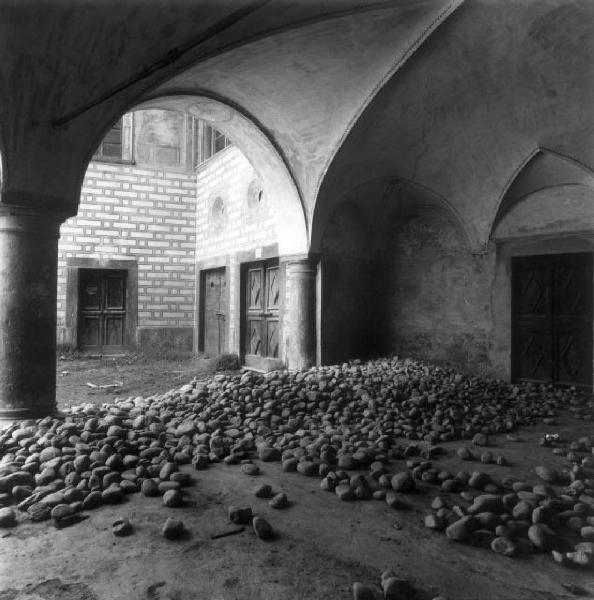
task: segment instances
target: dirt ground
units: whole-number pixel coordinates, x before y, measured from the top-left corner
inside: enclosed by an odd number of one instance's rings
[[[187,354],[180,354],[176,356],[154,357],[131,354],[114,356],[72,356],[64,355],[58,358],[56,377],[56,397],[59,408],[66,408],[75,405],[87,403],[100,404],[104,402],[111,402],[116,398],[123,398],[152,395],[158,393],[163,393],[173,388],[178,388],[195,377],[200,379],[208,377],[214,372],[213,359]]]
[[[90,511],[84,522],[59,530],[48,522],[36,523],[25,521],[0,536],[0,600],[350,600],[353,582],[379,583],[380,573],[388,567],[414,584],[418,600],[429,600],[440,594],[451,600],[565,600],[578,597],[594,599],[594,573],[572,570],[555,564],[547,553],[510,559],[486,550],[458,544],[424,527],[423,519],[438,488],[420,482],[421,493],[410,495],[411,510],[396,510],[379,501],[340,502],[336,495],[320,490],[320,479],[282,472],[278,463],[259,463],[262,474],[253,478],[241,472],[238,466],[214,465],[201,472],[184,465],[196,481],[187,491],[185,507],[175,509],[162,507],[160,498],[147,498],[135,493],[125,503]],[[58,364],[58,396],[60,406],[162,392],[190,381],[193,376],[206,377],[211,369],[205,360],[192,358],[142,361],[131,356],[112,359],[63,360]],[[499,478],[511,475],[537,483],[534,466],[545,463],[560,469],[565,461],[537,443],[543,432],[556,432],[566,441],[594,432],[593,424],[562,414],[552,426],[539,425],[521,430],[517,442],[498,435],[491,450],[506,457],[511,466],[485,465],[460,461],[455,452],[462,442],[443,443],[449,453],[433,462],[443,469],[472,471],[479,468]],[[265,542],[257,538],[249,528],[238,534],[213,540],[211,536],[236,528],[227,521],[228,505],[248,505],[271,522],[278,533],[277,540]],[[266,501],[252,496],[255,485],[266,482],[288,495],[292,506],[283,510],[273,510]],[[160,528],[169,515],[181,519],[189,531],[185,539],[171,542],[160,536]],[[130,537],[116,538],[110,526],[118,517],[129,517],[135,531]],[[122,381],[120,388],[91,388],[86,384],[105,385]],[[393,460],[391,470],[404,469],[404,461]],[[450,504],[462,503],[458,495],[451,494]]]

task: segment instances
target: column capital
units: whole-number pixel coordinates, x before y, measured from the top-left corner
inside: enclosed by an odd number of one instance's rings
[[[0,197],[0,211],[31,213],[39,214],[63,221],[68,218],[76,215],[80,197],[80,192],[76,197],[70,191],[65,191],[64,196],[60,197],[50,194],[44,191],[35,191],[10,188],[1,190]]]
[[[67,216],[61,213],[36,211],[26,207],[10,205],[0,203],[0,231],[10,233],[37,235],[47,237],[58,238],[60,226]]]
[[[307,276],[307,275],[314,276],[317,272],[317,267],[319,260],[319,256],[312,254],[301,254],[299,255],[281,257],[280,261],[286,264],[288,275],[296,276],[300,275]]]

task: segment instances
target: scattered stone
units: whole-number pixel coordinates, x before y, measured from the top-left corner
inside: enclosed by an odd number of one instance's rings
[[[51,507],[46,504],[42,502],[38,502],[31,505],[27,508],[27,512],[31,518],[32,522],[39,522],[47,520],[51,518]]]
[[[172,518],[168,518],[162,528],[161,532],[163,536],[167,539],[173,540],[177,540],[183,536],[185,532],[185,528],[182,521]]]
[[[465,542],[469,540],[471,535],[476,528],[476,521],[473,516],[464,516],[447,527],[445,531],[448,538],[459,542]]]
[[[254,517],[252,521],[252,526],[255,533],[259,538],[265,540],[269,540],[275,537],[275,533],[271,525],[264,518],[260,517]]]
[[[429,514],[431,515],[426,515],[424,519],[424,523],[426,527],[434,530],[441,531],[445,528],[446,520],[434,514]]]
[[[376,600],[377,597],[375,588],[372,586],[358,582],[354,582],[352,587],[353,595],[353,600]]]
[[[495,461],[494,460],[493,454],[489,451],[481,453],[481,463],[486,464],[491,464]]]
[[[512,540],[503,536],[493,538],[490,546],[493,551],[499,554],[510,557],[514,556],[517,552],[517,547]]]
[[[72,516],[75,512],[71,505],[67,504],[60,504],[51,509],[51,516],[54,520],[59,521],[62,519]]]
[[[5,508],[0,508],[0,527],[3,528],[13,527],[17,524],[16,515],[12,508],[8,507],[3,507]]]
[[[392,489],[397,492],[406,493],[412,492],[416,489],[416,485],[414,479],[409,471],[405,471],[396,474],[392,477],[391,482]]]
[[[252,476],[256,476],[260,474],[260,470],[258,466],[256,464],[250,463],[245,463],[247,464],[242,464],[241,467],[242,472],[248,475]]]
[[[249,507],[242,507],[230,506],[228,509],[228,516],[229,520],[233,523],[241,525],[251,523],[253,516],[252,508],[248,506]]]
[[[282,461],[282,471],[287,472],[294,472],[297,470],[297,466],[299,463],[299,459],[295,458],[296,457],[292,457]]]
[[[534,546],[539,551],[546,552],[555,549],[559,542],[556,534],[545,524],[533,524],[528,530],[528,537]]]
[[[480,433],[476,433],[472,439],[472,443],[477,446],[488,446],[489,444],[488,436],[486,434]]]
[[[472,505],[468,507],[468,513],[473,514],[487,512],[499,513],[503,511],[503,504],[501,496],[492,494],[483,494],[485,495],[480,495],[475,498]]]
[[[177,508],[183,506],[183,493],[178,489],[172,489],[165,492],[162,499],[163,505],[170,508]]]
[[[149,497],[156,496],[160,495],[159,489],[159,485],[157,481],[153,479],[145,479],[141,485],[141,490],[142,494]]]
[[[481,471],[474,471],[471,475],[468,481],[468,485],[473,488],[477,489],[484,490],[487,485],[492,481],[489,475]]]
[[[551,467],[547,466],[537,466],[535,469],[536,474],[544,481],[548,483],[555,484],[560,483],[561,478],[559,472]]]
[[[382,587],[385,600],[412,600],[414,591],[407,580],[395,577],[388,577],[382,580]]]
[[[106,489],[101,493],[102,497],[102,502],[106,504],[113,504],[121,502],[123,499],[125,494],[123,489],[117,484],[112,484]]]
[[[475,456],[473,454],[469,449],[465,447],[462,447],[457,450],[457,454],[460,459],[467,461],[471,461],[475,460]]]
[[[335,491],[336,494],[340,500],[345,501],[354,500],[355,496],[354,492],[350,485],[346,484],[340,484],[336,486]]]
[[[276,462],[281,460],[281,450],[277,448],[269,447],[260,447],[258,450],[258,455],[260,459],[264,462]]]
[[[403,498],[397,493],[393,492],[387,492],[385,498],[386,504],[391,508],[399,510],[407,510],[411,508],[411,505]]]
[[[319,475],[319,465],[312,461],[301,461],[297,463],[297,472],[307,476],[315,476]]]
[[[284,493],[278,493],[269,501],[269,505],[273,508],[278,509],[283,509],[288,507],[289,503],[287,495]]]
[[[272,495],[272,486],[269,484],[259,484],[254,490],[254,496],[261,498],[270,498]]]
[[[82,510],[90,510],[100,507],[103,501],[102,495],[100,491],[92,491],[87,495],[83,501],[82,506]]]
[[[133,527],[129,519],[125,518],[121,518],[112,523],[112,531],[116,537],[124,537],[133,534]]]

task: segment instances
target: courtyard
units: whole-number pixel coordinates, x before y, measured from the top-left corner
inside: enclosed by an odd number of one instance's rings
[[[438,472],[462,481],[478,471],[496,486],[489,493],[510,494],[514,481],[527,484],[513,489],[531,490],[544,483],[535,470],[540,465],[561,474],[584,462],[579,502],[591,508],[577,511],[585,521],[592,516],[592,448],[569,454],[576,441],[592,434],[592,398],[588,394],[485,382],[423,363],[389,358],[293,373],[214,372],[212,360],[187,356],[143,360],[133,356],[59,359],[57,400],[77,436],[65,441],[57,463],[64,464],[70,456],[112,446],[111,450],[93,455],[92,467],[102,473],[119,472],[114,481],[132,480],[138,487],[89,511],[71,502],[81,520],[60,526],[56,518],[33,522],[26,510],[17,511],[17,526],[2,529],[0,552],[2,600],[113,599],[123,598],[185,600],[352,598],[354,582],[379,588],[381,573],[390,569],[411,588],[395,598],[516,600],[588,597],[594,595],[591,566],[555,563],[550,548],[539,548],[528,542],[526,531],[509,534],[517,549],[510,558],[490,549],[496,524],[506,523],[498,517],[473,540],[456,541],[425,524],[425,516],[436,513],[435,498],[464,515],[483,489],[462,484],[444,492]],[[410,413],[410,401],[428,397],[446,413],[457,402],[452,390],[462,397],[470,391],[490,392],[499,402],[500,419],[490,422],[479,401],[462,403],[470,407],[451,428],[463,438],[441,441],[439,433],[423,440],[423,418]],[[108,462],[109,457],[140,451],[148,440],[130,435],[115,441],[105,425],[119,423],[127,432],[142,431],[151,422],[167,435],[159,437],[170,455],[140,462],[159,466],[151,473]],[[159,482],[171,478],[158,471],[166,464],[190,477],[182,486],[183,500],[177,508],[163,506],[162,491],[151,497],[137,491],[149,473]],[[247,507],[270,523],[276,533],[271,540],[258,539],[249,521],[240,529],[228,519],[230,506]],[[579,531],[571,530],[567,513],[555,526],[555,549],[566,553],[579,539]],[[412,473],[414,488],[394,493],[379,484],[378,469],[384,474]],[[347,479],[353,494],[340,496],[322,484],[332,471]],[[178,540],[164,539],[161,529],[168,516],[183,521],[185,532]],[[279,510],[253,490],[270,484],[270,496],[285,492],[289,505]],[[570,483],[562,480],[546,484],[549,504]],[[115,536],[113,524],[126,518],[133,528],[126,537]],[[370,493],[357,495],[360,474],[365,476]],[[81,473],[83,496],[89,496],[88,473]],[[358,392],[359,405],[340,400]],[[60,447],[46,435],[39,444]],[[202,429],[180,427],[206,420]],[[485,445],[473,436],[489,431]],[[11,470],[4,450],[3,474]],[[398,425],[415,425],[391,435]],[[105,482],[92,488],[104,491],[111,484]],[[64,448],[73,443],[77,450],[70,455]],[[515,404],[505,400],[503,392],[513,395]],[[37,475],[47,465],[37,463]],[[55,489],[64,491],[64,480]]]

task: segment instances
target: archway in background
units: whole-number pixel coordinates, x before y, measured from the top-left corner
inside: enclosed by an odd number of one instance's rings
[[[367,182],[331,205],[318,205],[312,231],[312,246],[320,252],[322,263],[322,355],[325,361],[338,362],[347,358],[346,353],[356,356],[371,356],[394,352],[455,364],[460,368],[472,364],[484,369],[487,351],[488,312],[483,291],[487,286],[488,270],[485,258],[472,253],[471,237],[462,219],[445,199],[420,185],[395,178],[378,178]]]
[[[205,121],[228,137],[241,151],[256,171],[270,200],[273,204],[279,241],[279,252],[282,255],[303,254],[308,252],[308,226],[303,201],[290,171],[280,152],[260,128],[249,118],[238,110],[218,100],[202,96],[181,95],[156,98],[140,103],[135,109],[157,108],[178,110]]]

